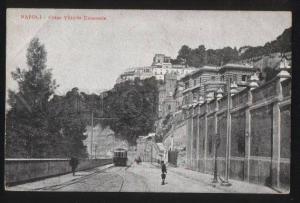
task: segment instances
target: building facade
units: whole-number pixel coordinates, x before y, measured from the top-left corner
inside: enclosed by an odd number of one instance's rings
[[[249,84],[250,77],[259,70],[252,66],[239,64],[226,64],[220,67],[212,66],[205,66],[198,69],[198,70],[184,76],[181,80],[184,85],[183,96],[183,107],[187,108],[197,101],[205,101],[208,97],[212,99],[216,96],[217,90],[220,89],[224,93],[226,93],[226,81],[230,80],[237,85],[238,90],[241,90]]]
[[[290,187],[290,163],[291,125],[290,121],[291,107],[291,81],[288,63],[283,61],[279,67],[280,71],[275,78],[259,86],[256,68],[249,66],[230,64],[225,65],[215,70],[206,70],[205,73],[210,73],[210,77],[200,71],[185,77],[181,80],[185,84],[186,96],[192,99],[195,93],[192,88],[197,89],[200,96],[204,96],[204,100],[187,100],[186,107],[182,109],[183,121],[178,123],[173,122],[173,126],[163,139],[166,148],[177,150],[183,155],[177,159],[186,167],[192,170],[210,174],[214,173],[216,156],[218,176],[258,184],[267,185],[282,191],[288,191]],[[225,92],[226,88],[221,92],[222,84],[231,79],[230,92]],[[210,98],[210,93],[204,91],[213,89],[217,92]],[[198,86],[203,86],[204,94]],[[203,75],[209,80],[204,82]],[[197,80],[203,82],[203,84],[197,84]],[[215,76],[217,80],[212,80],[212,76]]]
[[[143,80],[147,78],[154,77],[158,80],[164,80],[164,78],[165,74],[169,74],[171,73],[176,75],[178,80],[185,75],[190,73],[196,70],[195,68],[191,67],[187,67],[186,65],[182,64],[172,64],[171,62],[171,58],[162,54],[155,54],[153,61],[151,66],[140,67],[136,67],[128,69],[121,74],[118,78],[116,82],[117,83],[119,83],[130,80],[134,80],[136,78]]]

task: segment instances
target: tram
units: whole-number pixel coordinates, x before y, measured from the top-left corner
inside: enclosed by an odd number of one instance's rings
[[[127,150],[123,148],[118,148],[114,150],[113,162],[115,166],[126,166],[127,164]]]

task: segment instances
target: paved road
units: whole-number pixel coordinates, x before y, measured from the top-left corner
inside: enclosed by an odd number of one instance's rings
[[[76,174],[77,178],[69,181],[63,182],[60,184],[38,188],[37,191],[74,191],[105,192],[127,192],[131,191],[142,192],[149,191],[146,181],[138,175],[128,171],[128,167],[117,167],[113,166],[109,168],[104,170],[96,171],[92,173],[88,172],[77,172]]]
[[[142,163],[138,165],[133,163],[130,167],[116,167],[112,165],[108,165],[87,171],[81,171],[77,172],[75,177],[70,174],[65,175],[25,184],[7,188],[8,190],[19,191],[74,191],[105,192],[184,192],[207,193],[234,193],[238,192],[247,193],[274,193],[274,191],[269,188],[239,181],[232,181],[232,187],[223,187],[218,184],[212,184],[212,175],[204,174],[197,172],[180,168],[176,168],[168,167],[168,171],[166,180],[167,184],[162,186],[160,177],[161,173],[160,167],[149,163]]]

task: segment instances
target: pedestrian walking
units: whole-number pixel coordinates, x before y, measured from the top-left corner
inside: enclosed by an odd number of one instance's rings
[[[74,157],[71,157],[70,162],[69,163],[72,169],[73,176],[75,176],[75,171],[78,165],[78,159]]]
[[[161,165],[162,175],[161,173],[162,183],[160,184],[164,185],[165,184],[165,180],[167,171],[166,166],[164,162],[165,161],[161,161]]]

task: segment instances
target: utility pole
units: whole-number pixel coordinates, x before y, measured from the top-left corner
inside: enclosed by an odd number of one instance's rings
[[[226,141],[226,146],[225,169],[225,178],[224,182],[221,183],[221,185],[226,186],[231,186],[231,182],[230,184],[228,180],[229,178],[229,142],[231,131],[230,113],[231,97],[230,86],[231,82],[231,78],[228,78],[227,81],[227,124]]]
[[[153,146],[151,142],[151,144],[151,164],[152,162],[152,156]]]
[[[93,110],[91,113],[91,141],[90,145],[91,151],[91,159],[92,157],[92,156],[93,152],[92,154],[93,150],[92,151],[93,147],[93,132],[94,128],[93,115]]]
[[[98,147],[96,143],[95,145],[94,149],[95,147],[95,151],[94,156],[96,160],[97,157],[96,156],[97,152],[96,154],[97,150],[97,146]]]

